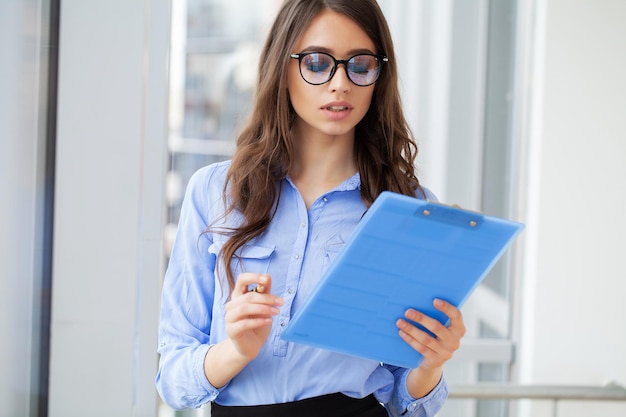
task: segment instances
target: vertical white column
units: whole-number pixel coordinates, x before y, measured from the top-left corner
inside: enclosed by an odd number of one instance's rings
[[[50,387],[50,417],[90,416],[156,415],[156,399],[153,380],[156,367],[156,327],[161,264],[160,247],[163,179],[167,121],[166,101],[167,81],[167,48],[169,44],[169,2],[116,0],[100,1],[67,0],[61,3],[61,16],[55,220]]]
[[[537,56],[537,68],[528,84],[537,111],[532,112],[532,127],[528,133],[531,157],[527,163],[528,227],[525,237],[524,292],[520,338],[519,372],[521,382],[537,384],[602,385],[612,380],[626,384],[626,328],[620,320],[624,313],[623,296],[626,292],[626,267],[623,261],[624,251],[626,193],[622,184],[626,174],[626,107],[624,99],[626,95],[626,51],[623,47],[626,34],[623,18],[626,14],[626,3],[612,0],[586,1],[550,0],[538,3],[537,31],[544,37]],[[621,416],[626,414],[626,403],[561,402],[558,407],[558,415],[575,417],[588,415]],[[549,407],[542,407],[541,402],[534,402],[518,414],[524,416],[543,417],[552,415]]]

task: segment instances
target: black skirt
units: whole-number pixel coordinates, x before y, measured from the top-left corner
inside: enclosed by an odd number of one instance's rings
[[[211,403],[211,417],[217,417],[388,417],[388,413],[372,394],[362,399],[356,399],[340,393],[335,393],[291,402],[267,405],[247,406],[223,406],[216,403]]]

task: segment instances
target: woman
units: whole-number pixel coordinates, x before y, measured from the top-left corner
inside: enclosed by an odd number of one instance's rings
[[[402,113],[397,84],[397,72],[392,42],[384,16],[374,0],[287,0],[280,10],[262,52],[255,103],[251,118],[239,138],[233,160],[202,168],[190,180],[163,289],[159,352],[161,356],[157,384],[161,397],[174,408],[196,407],[211,401],[213,416],[338,416],[435,415],[448,394],[441,368],[458,347],[465,330],[460,310],[439,299],[434,305],[451,319],[448,327],[410,308],[397,324],[399,337],[424,356],[419,368],[409,370],[284,341],[279,336],[371,203],[384,189],[416,197],[432,196],[419,184],[413,168],[417,150]],[[433,337],[410,323],[417,322],[437,336]]]

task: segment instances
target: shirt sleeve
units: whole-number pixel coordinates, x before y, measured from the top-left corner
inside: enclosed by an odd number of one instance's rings
[[[419,399],[412,398],[407,389],[406,379],[410,369],[385,365],[394,375],[394,389],[390,401],[385,406],[388,412],[391,416],[418,417],[434,417],[443,405],[448,396],[448,386],[443,376],[436,387],[427,395]]]
[[[209,254],[208,249],[212,242],[209,234],[205,232],[208,225],[208,177],[206,169],[198,172],[190,179],[182,206],[177,232],[168,267],[164,279],[162,293],[158,351],[160,355],[159,367],[156,379],[156,387],[162,399],[174,409],[195,408],[216,398],[220,391],[209,383],[204,373],[204,359],[209,347],[209,337],[215,286],[214,277],[215,255]]]

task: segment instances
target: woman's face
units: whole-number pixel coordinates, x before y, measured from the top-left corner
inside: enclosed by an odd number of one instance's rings
[[[340,136],[353,139],[355,127],[368,111],[375,85],[357,86],[347,77],[345,66],[340,64],[331,80],[321,85],[311,85],[301,77],[298,59],[290,59],[288,71],[288,88],[291,103],[296,113],[295,130],[301,135],[308,137],[317,137],[321,136],[334,137]],[[363,53],[376,54],[374,43],[356,23],[344,15],[329,11],[324,11],[314,18],[294,47],[293,53],[318,52],[328,53],[338,60],[346,60],[357,54]]]

